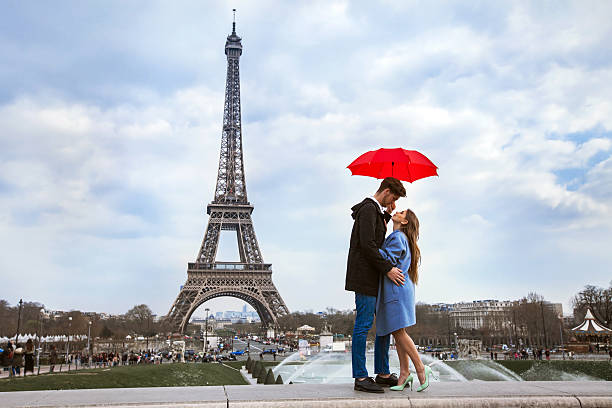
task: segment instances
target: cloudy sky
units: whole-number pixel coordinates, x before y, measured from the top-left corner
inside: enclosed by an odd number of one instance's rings
[[[3,277],[0,297],[14,304],[21,298],[57,309],[123,313],[135,304],[146,303],[158,314],[166,314],[186,278],[186,263],[195,260],[207,222],[206,204],[212,200],[219,157],[226,64],[223,44],[231,30],[232,8],[237,8],[237,32],[243,39],[241,74],[245,162],[249,200],[255,205],[253,221],[265,261],[273,264],[273,280],[291,311],[353,308],[353,294],[343,290],[351,221],[349,208],[377,189],[377,180],[354,176],[345,167],[362,152],[381,147],[417,148],[439,166],[439,176],[407,185],[408,196],[398,201],[398,208],[413,208],[421,221],[422,276],[416,293],[419,302],[445,302],[519,298],[534,290],[568,309],[570,298],[586,284],[607,286],[612,278],[612,52],[612,5],[605,1],[554,2],[308,1],[301,2],[195,1],[3,2],[0,23],[0,265]],[[235,243],[223,235],[220,260],[235,260]],[[228,298],[209,302],[212,309],[238,308],[242,302]]]

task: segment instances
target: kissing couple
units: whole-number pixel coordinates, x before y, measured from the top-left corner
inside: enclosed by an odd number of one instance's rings
[[[390,390],[401,391],[409,384],[411,388],[414,378],[409,369],[409,360],[413,362],[420,385],[416,391],[422,391],[429,386],[429,379],[433,374],[431,368],[423,364],[413,341],[404,329],[416,323],[415,308],[415,285],[418,281],[418,266],[420,262],[420,253],[417,243],[419,235],[419,222],[415,214],[409,209],[393,213],[396,201],[407,194],[401,181],[390,176],[382,180],[378,192],[352,207],[353,226],[351,235],[347,266],[345,290],[355,292],[356,313],[352,341],[352,374],[355,379],[354,390],[382,394],[384,386],[390,386]],[[376,315],[375,368],[376,379],[369,377],[366,367],[366,346],[367,334],[373,324]],[[400,377],[389,371],[389,347],[391,334],[394,338],[400,364]],[[393,221],[393,232],[386,237],[387,223]]]

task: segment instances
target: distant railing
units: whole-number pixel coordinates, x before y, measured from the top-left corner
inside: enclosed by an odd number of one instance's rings
[[[215,270],[226,271],[230,270],[241,271],[270,271],[272,264],[258,264],[236,263],[189,263],[188,266],[189,270]]]

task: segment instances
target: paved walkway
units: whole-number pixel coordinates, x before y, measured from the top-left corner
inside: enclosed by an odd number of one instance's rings
[[[59,364],[55,366],[54,372],[56,373],[72,371],[75,371],[75,366],[73,363],[70,367],[70,371],[68,366]],[[40,374],[48,374],[50,370],[50,365],[40,365]],[[9,371],[5,371],[0,368],[0,378],[5,378],[9,377]],[[26,376],[38,375],[39,373],[38,366],[34,366],[34,373],[28,372]],[[78,371],[86,369],[90,369],[86,366],[84,367],[79,364]],[[24,377],[24,367],[21,367],[20,377]],[[93,367],[92,365],[91,369],[94,369],[109,368],[108,366],[106,367],[98,366],[100,367]]]
[[[351,385],[320,384],[264,385],[193,387],[112,389],[15,392],[0,393],[0,404],[3,408],[44,407],[128,407],[132,408],[191,407],[247,407],[252,408],[277,407],[313,408],[317,407],[385,408],[408,407],[578,407],[612,407],[612,386],[610,382],[475,382],[434,383],[423,394],[412,391],[394,392],[388,390],[383,394],[370,394],[354,391]]]

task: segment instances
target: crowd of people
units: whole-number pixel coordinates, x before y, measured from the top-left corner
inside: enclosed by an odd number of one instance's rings
[[[524,347],[520,350],[516,350],[512,352],[503,352],[504,359],[508,359],[508,355],[511,359],[518,360],[525,360],[529,359],[529,353]],[[546,360],[550,360],[551,353],[550,349],[536,348],[531,349],[532,356],[534,360],[543,360],[545,355]],[[498,353],[491,350],[490,355],[491,360],[498,360]]]
[[[27,372],[34,372],[34,345],[31,339],[28,339],[24,347],[18,343],[14,344],[9,341],[0,354],[0,365],[3,371],[9,373],[9,377],[16,376],[20,376],[22,367],[23,367],[23,375],[25,376]]]
[[[58,356],[56,345],[51,345],[47,361],[49,368],[49,373],[53,373],[58,371],[58,365],[74,366],[75,368],[86,367],[94,368],[105,367],[113,367],[122,365],[145,364],[160,364],[163,362],[173,362],[180,361],[180,355],[177,353],[156,353],[150,350],[132,351],[120,353],[121,352],[102,352],[93,354],[90,358],[85,353],[79,352],[70,353],[66,356]],[[34,374],[34,361],[36,353],[33,341],[30,338],[23,347],[20,343],[8,342],[5,347],[0,348],[0,367],[4,373],[8,372],[9,377],[25,375],[29,372]]]
[[[103,352],[95,353],[89,358],[81,353],[77,353],[69,355],[69,363],[79,366],[86,366],[95,368],[106,367],[113,367],[125,365],[148,364],[161,364],[164,360],[167,362],[176,362],[178,357],[175,355],[164,355],[160,353],[156,353],[151,350],[139,350],[141,351],[111,352]]]
[[[528,349],[522,348],[523,349],[512,351],[507,351],[503,352],[503,359],[524,360],[528,360],[530,357],[530,352],[533,360],[544,360],[550,361],[552,351],[548,348],[533,348],[528,351]],[[571,360],[574,359],[575,355],[574,351],[568,351],[563,354],[563,359],[567,358]],[[490,353],[490,360],[498,360],[498,352],[491,350]],[[612,347],[608,350],[609,358],[612,363]],[[589,353],[593,353],[592,348],[589,348]]]
[[[456,355],[458,354],[454,351],[449,351],[451,352],[432,352],[431,355],[432,357],[442,361],[451,360],[456,360],[458,356]]]
[[[43,368],[43,372],[53,373],[64,370],[87,368],[100,368],[142,364],[156,364],[180,362],[219,362],[225,360],[236,360],[236,356],[229,352],[230,349],[215,347],[209,349],[206,354],[202,353],[197,353],[192,350],[179,351],[175,350],[159,351],[148,350],[130,351],[99,352],[88,356],[86,352],[74,351],[67,354],[57,349],[56,345],[52,344],[48,348],[48,353],[43,353],[40,362]],[[28,339],[25,346],[11,341],[4,347],[0,347],[0,366],[3,372],[8,373],[8,377],[25,375],[29,372],[34,373],[34,360],[37,355],[33,340]],[[264,350],[268,353],[273,354],[273,358],[276,359],[277,354],[284,354],[285,349],[279,347],[273,350]],[[43,367],[48,364],[48,371]],[[245,351],[248,352],[248,346]]]

